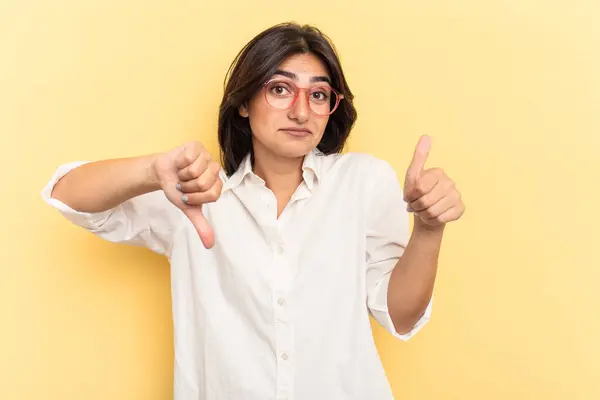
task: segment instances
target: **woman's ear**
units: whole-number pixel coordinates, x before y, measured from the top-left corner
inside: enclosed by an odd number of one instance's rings
[[[244,118],[248,118],[249,114],[247,106],[247,103],[245,103],[239,107],[239,114]]]

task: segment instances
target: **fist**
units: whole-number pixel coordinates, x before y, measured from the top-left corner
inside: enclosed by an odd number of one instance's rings
[[[222,181],[219,176],[220,164],[214,160],[201,143],[197,142],[189,142],[182,146],[160,155],[154,163],[154,169],[161,187],[169,201],[182,210],[194,225],[206,249],[214,246],[214,231],[202,213],[202,205],[207,203],[214,202],[220,197],[222,186]]]
[[[442,227],[447,223],[458,219],[463,215],[465,208],[460,195],[454,183],[441,168],[424,169],[430,151],[431,143],[429,136],[422,136],[417,144],[412,161],[406,173],[404,192],[405,200],[408,204],[407,210],[414,213],[417,218],[416,222],[428,228],[437,228]]]

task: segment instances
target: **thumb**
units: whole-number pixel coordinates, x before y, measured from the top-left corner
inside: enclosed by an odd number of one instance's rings
[[[212,228],[207,220],[203,215],[201,207],[196,206],[192,207],[188,207],[183,208],[183,212],[192,223],[196,229],[200,237],[205,248],[209,249],[214,246],[214,232]]]
[[[431,145],[431,137],[424,135],[419,140],[416,146],[411,163],[408,169],[406,174],[405,187],[410,188],[414,186],[419,178],[421,173],[423,170],[428,157]]]

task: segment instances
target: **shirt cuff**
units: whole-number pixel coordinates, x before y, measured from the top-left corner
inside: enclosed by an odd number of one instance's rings
[[[57,183],[61,178],[74,169],[82,165],[89,163],[89,161],[78,161],[65,164],[59,166],[41,192],[41,196],[45,202],[60,212],[63,216],[76,225],[89,230],[93,230],[99,228],[109,217],[114,210],[107,210],[102,212],[92,213],[81,212],[73,209],[61,201],[52,197],[52,192]]]
[[[398,333],[396,330],[390,315],[387,303],[387,298],[389,282],[391,275],[391,273],[385,276],[377,286],[375,298],[375,304],[370,305],[371,312],[376,320],[391,334],[400,340],[407,341],[420,331],[429,321],[431,317],[433,297],[430,300],[424,313],[411,329],[410,331],[403,334]]]

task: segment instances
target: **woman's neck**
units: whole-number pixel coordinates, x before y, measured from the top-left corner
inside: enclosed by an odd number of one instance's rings
[[[293,158],[278,156],[255,145],[254,152],[254,158],[253,169],[254,173],[264,180],[266,185],[274,194],[278,203],[278,215],[279,215],[294,193],[302,181],[302,166],[304,157]]]
[[[268,188],[275,192],[284,191],[282,192],[295,191],[302,180],[302,171],[303,157],[295,158],[282,157],[271,153],[265,152],[255,149],[253,169],[254,173],[264,180]]]

